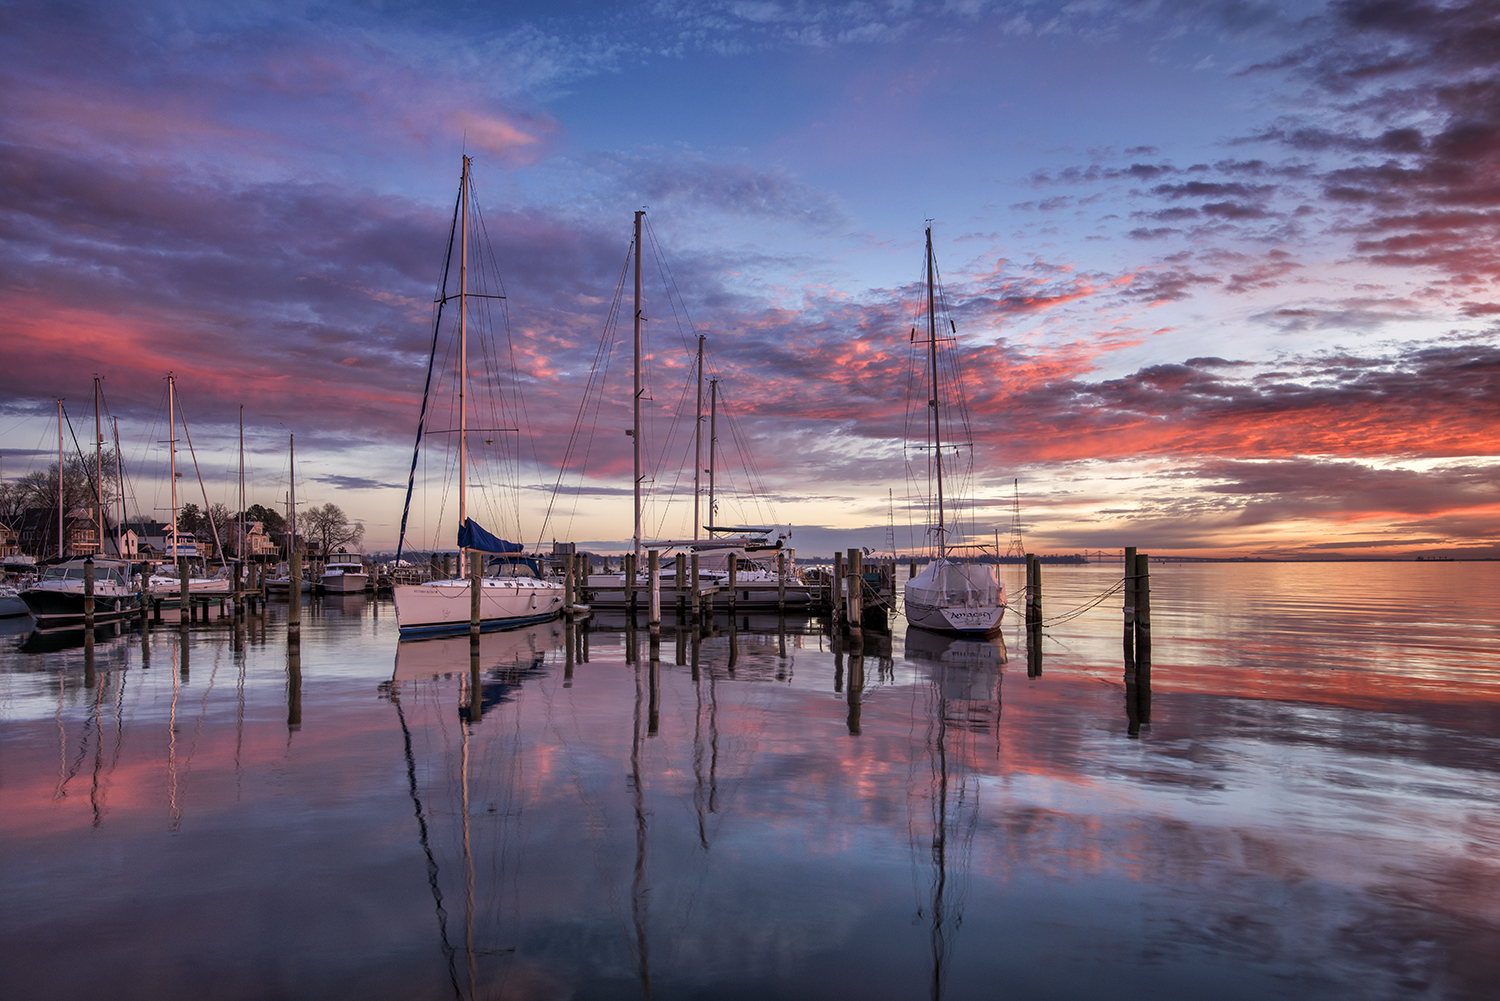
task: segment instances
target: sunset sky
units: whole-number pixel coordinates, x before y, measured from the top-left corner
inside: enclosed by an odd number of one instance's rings
[[[631,535],[628,301],[601,401],[584,395],[630,242],[633,211],[645,208],[656,242],[648,246],[650,534],[689,535],[687,430],[668,426],[682,399],[693,329],[708,336],[711,375],[723,381],[721,522],[789,524],[800,555],[853,546],[920,543],[924,484],[903,462],[909,347],[928,220],[963,363],[974,442],[974,529],[1006,546],[1017,479],[1027,550],[1058,553],[1136,545],[1158,554],[1294,557],[1500,554],[1500,9],[1492,2],[1279,2],[1275,0],[535,3],[0,3],[0,474],[10,480],[55,461],[57,397],[88,445],[95,374],[119,423],[135,513],[165,517],[165,374],[175,372],[210,500],[236,506],[236,420],[244,406],[250,501],[280,506],[287,487],[286,435],[296,433],[298,500],[335,503],[367,524],[367,549],[394,549],[461,156],[468,151],[510,318],[496,370],[522,384],[522,408],[481,412],[518,420],[521,465],[501,476],[481,460],[475,514],[499,533],[618,550]],[[408,546],[452,545],[454,496],[443,488],[448,442],[429,437]],[[585,426],[559,473],[582,401]],[[682,299],[665,294],[656,248]]]

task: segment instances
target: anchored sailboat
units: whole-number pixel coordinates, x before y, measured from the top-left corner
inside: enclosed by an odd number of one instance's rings
[[[960,547],[948,545],[942,431],[942,401],[938,362],[934,260],[931,227],[926,230],[927,349],[930,386],[928,401],[928,447],[934,475],[933,558],[921,572],[909,580],[905,587],[905,614],[910,624],[939,632],[984,636],[998,631],[1006,607],[1005,586],[998,581],[993,564],[972,561],[959,555]],[[955,383],[952,392],[961,393],[961,387]]]
[[[397,586],[392,590],[400,636],[404,637],[507,628],[549,620],[561,614],[564,602],[564,584],[542,578],[538,564],[518,556],[525,547],[497,538],[468,517],[467,506],[467,327],[469,291],[467,287],[471,159],[464,155],[459,200],[449,247],[456,233],[460,246],[459,291],[455,297],[459,305],[458,400],[459,420],[458,505],[460,564],[457,578]],[[397,556],[400,561],[417,461],[415,452]],[[439,294],[437,319],[434,329],[434,353],[442,305],[449,299],[445,283]],[[424,394],[422,414],[419,418],[416,450],[420,451],[428,400]],[[500,572],[494,577],[481,573],[487,562]],[[431,386],[431,360],[427,382]]]

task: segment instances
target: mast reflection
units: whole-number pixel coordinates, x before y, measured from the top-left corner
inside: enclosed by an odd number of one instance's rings
[[[929,990],[932,1001],[939,1001],[946,991],[946,980],[966,902],[973,840],[979,817],[979,784],[967,768],[974,736],[998,730],[1001,682],[1007,654],[1001,636],[982,640],[948,637],[911,627],[906,634],[906,658],[922,665],[928,674],[926,744],[930,770],[927,819],[931,829],[923,852],[919,849],[917,825],[913,824],[912,847],[914,866],[924,855],[930,867],[928,901],[918,909],[917,919],[926,919],[932,964]]]

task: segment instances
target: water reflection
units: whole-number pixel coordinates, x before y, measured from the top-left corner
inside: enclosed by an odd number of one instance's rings
[[[24,655],[8,642],[0,666],[6,773],[0,787],[7,988],[22,997],[75,997],[107,979],[119,999],[203,996],[233,977],[241,996],[412,998],[677,996],[967,998],[1012,992],[1073,997],[1283,996],[1301,991],[1344,997],[1486,997],[1500,828],[1494,734],[1500,714],[1500,640],[1477,612],[1464,639],[1436,623],[1406,622],[1404,655],[1331,660],[1291,615],[1264,625],[1300,636],[1271,667],[1262,643],[1228,697],[1207,688],[1212,666],[1251,644],[1221,599],[1185,626],[1167,569],[1156,569],[1155,672],[1140,655],[1121,666],[1119,605],[1047,632],[1047,678],[1004,691],[1007,646],[906,631],[888,657],[873,630],[856,647],[806,621],[757,633],[744,618],[667,623],[656,646],[620,618],[465,637],[397,643],[389,613],[308,614],[298,644],[287,644],[283,612],[97,637],[95,644]],[[1098,593],[1104,571],[1075,585],[1061,569],[1048,577],[1056,610]],[[1351,596],[1334,644],[1371,624]],[[1460,693],[1441,716],[1429,706],[1443,677]],[[78,927],[91,928],[91,949],[73,949]],[[1462,665],[1438,640],[1467,644]],[[1030,639],[1015,622],[1010,651]]]

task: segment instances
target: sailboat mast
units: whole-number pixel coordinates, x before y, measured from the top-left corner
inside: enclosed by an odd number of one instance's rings
[[[708,515],[710,528],[716,522],[715,488],[716,450],[717,436],[716,432],[717,390],[718,380],[711,380],[710,385],[711,391],[709,461],[708,471],[709,475],[709,506]]]
[[[700,334],[698,340],[697,365],[697,395],[695,429],[694,510],[693,538],[696,542],[700,537],[700,527],[702,523],[701,510],[701,475],[703,471],[702,450],[703,392],[703,362],[705,335]]]
[[[246,545],[245,526],[245,490],[244,467],[243,428],[243,405],[239,407],[239,516],[237,549],[239,558],[243,563],[246,555],[244,551]]]
[[[96,495],[96,520],[98,555],[104,555],[104,518],[102,476],[102,443],[103,439],[100,415],[100,377],[94,376],[94,394],[96,454],[96,463],[94,472]]]
[[[169,475],[171,484],[170,535],[172,546],[172,559],[180,562],[181,554],[178,535],[177,516],[177,493],[176,482],[177,476],[175,458],[175,381],[173,375],[169,372],[168,379],[169,405]]]
[[[936,462],[937,531],[938,555],[940,560],[946,556],[946,537],[944,503],[939,388],[936,348],[934,269],[931,227],[926,228],[926,267],[929,333],[929,357],[931,373],[931,395],[930,406],[932,411],[933,449]]]
[[[116,539],[117,543],[117,555],[124,559],[123,542],[123,534],[126,517],[125,496],[121,453],[118,429],[118,417],[112,417],[114,449],[116,453],[116,466],[117,492],[119,500],[119,517],[117,523]]]
[[[58,471],[57,475],[58,493],[58,557],[60,561],[64,556],[64,518],[63,473],[63,408],[62,399],[57,400],[58,418]]]
[[[633,325],[634,355],[633,428],[632,432],[634,468],[634,524],[633,539],[636,564],[639,569],[643,556],[643,550],[641,538],[641,485],[642,481],[641,454],[641,404],[642,390],[641,369],[642,325],[642,280],[641,269],[642,247],[642,218],[645,212],[637,210],[634,215],[634,321]]]
[[[295,511],[296,507],[295,494],[295,469],[294,446],[294,433],[289,433],[289,489],[288,500],[290,533],[288,548],[288,557],[290,561],[292,551],[296,545],[296,532]]]
[[[466,522],[466,398],[467,376],[467,286],[469,174],[470,158],[464,155],[462,166],[461,191],[461,218],[459,316],[460,339],[459,408],[459,465],[458,516],[461,529]],[[459,569],[461,577],[467,578],[468,572],[465,562],[468,555],[468,549],[461,549],[459,555]]]

